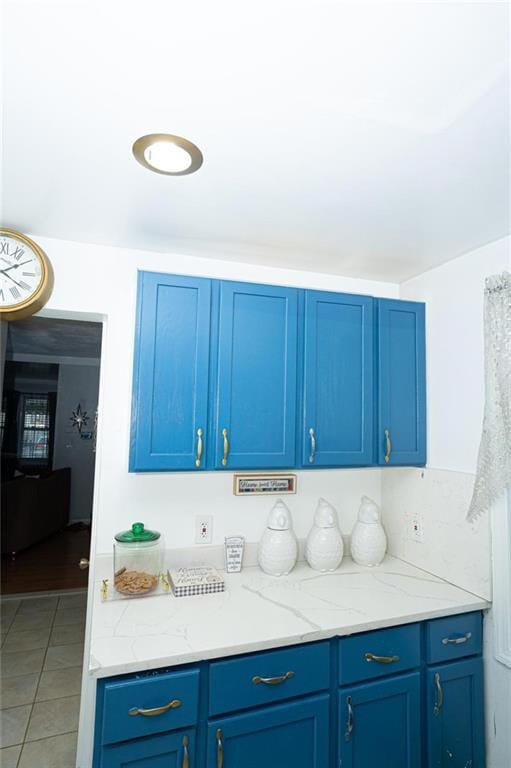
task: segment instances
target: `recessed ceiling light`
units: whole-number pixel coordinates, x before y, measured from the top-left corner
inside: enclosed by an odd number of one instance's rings
[[[150,170],[162,174],[179,176],[193,173],[199,169],[203,161],[203,156],[198,147],[191,142],[181,137],[169,134],[156,133],[141,137],[133,143],[133,154],[139,163]]]

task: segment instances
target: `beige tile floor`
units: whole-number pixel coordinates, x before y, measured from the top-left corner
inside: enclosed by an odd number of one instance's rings
[[[85,624],[86,593],[54,597],[33,597],[22,599],[6,599],[1,602],[0,676],[0,765],[4,768],[75,768],[75,762]]]

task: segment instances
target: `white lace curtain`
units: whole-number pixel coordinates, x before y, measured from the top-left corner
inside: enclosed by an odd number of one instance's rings
[[[511,483],[511,273],[505,272],[486,279],[484,313],[485,357],[485,406],[482,437],[479,450],[477,471],[473,495],[467,516],[470,521],[489,509]]]

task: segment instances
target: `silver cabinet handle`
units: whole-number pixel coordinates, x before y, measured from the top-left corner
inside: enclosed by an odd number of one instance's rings
[[[200,467],[201,463],[203,448],[203,428],[198,428],[196,433],[197,435],[197,444],[195,464],[196,468]]]
[[[392,656],[382,656],[376,655],[370,652],[366,652],[364,655],[365,660],[369,662],[373,661],[379,663],[385,664],[392,663],[400,661],[400,657],[396,655]]]
[[[309,430],[310,446],[310,448],[309,463],[313,463],[315,459],[316,446],[316,442],[314,428],[311,427]]]
[[[217,768],[223,768],[223,742],[222,744],[223,733],[220,728],[216,730],[217,750]]]
[[[352,704],[352,697],[347,695],[346,702],[347,712],[347,716],[345,736],[345,741],[350,741],[354,727],[354,720]]]
[[[273,677],[265,678],[259,676],[255,676],[251,679],[254,684],[258,684],[262,683],[268,685],[275,685],[280,684],[284,682],[289,679],[293,678],[295,674],[293,671],[289,671],[284,674],[277,677]]]
[[[442,639],[442,644],[445,645],[453,644],[458,645],[463,644],[470,640],[472,636],[472,632],[468,632],[464,635],[456,638],[449,638],[447,637]]]
[[[178,699],[174,699],[164,705],[155,708],[149,709],[132,708],[127,712],[131,716],[141,715],[146,716],[154,716],[162,714],[172,709],[178,708],[182,706],[182,702]]]
[[[187,735],[185,735],[182,740],[183,752],[182,768],[189,768],[190,764],[188,747],[189,743],[189,739]]]
[[[230,448],[229,443],[228,436],[228,432],[227,428],[222,428],[223,446],[223,452],[222,465],[225,466],[227,465],[227,461]]]
[[[384,433],[386,444],[386,449],[384,457],[385,463],[389,463],[390,461],[391,454],[392,450],[392,443],[390,437],[390,433],[388,429],[384,429]]]
[[[436,699],[433,711],[435,716],[439,716],[443,703],[443,692],[440,679],[440,674],[435,672],[434,678],[434,682],[436,689]]]

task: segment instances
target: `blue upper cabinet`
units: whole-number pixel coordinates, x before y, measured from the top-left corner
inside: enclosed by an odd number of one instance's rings
[[[426,393],[425,370],[425,306],[421,303],[396,300],[379,299],[378,304],[377,326],[378,334],[378,400],[377,463],[381,465],[422,465],[426,463]]]
[[[139,273],[133,392],[130,471],[192,470],[196,471],[204,468],[205,447],[207,440],[209,353],[210,343],[211,280],[152,273]]]
[[[426,463],[425,349],[424,304],[318,291],[143,272],[139,273],[133,387],[130,471],[200,471],[206,469],[272,469],[387,465],[421,465]]]
[[[373,459],[373,371],[374,349],[373,299],[368,297],[319,291],[305,291],[304,383],[303,418],[301,440],[301,462],[303,466],[343,466],[371,464]]]
[[[244,283],[222,282],[220,286],[218,341],[217,404],[215,419],[215,468],[220,469],[279,468],[293,467],[295,463],[295,421],[296,417],[298,290],[288,288]]]

